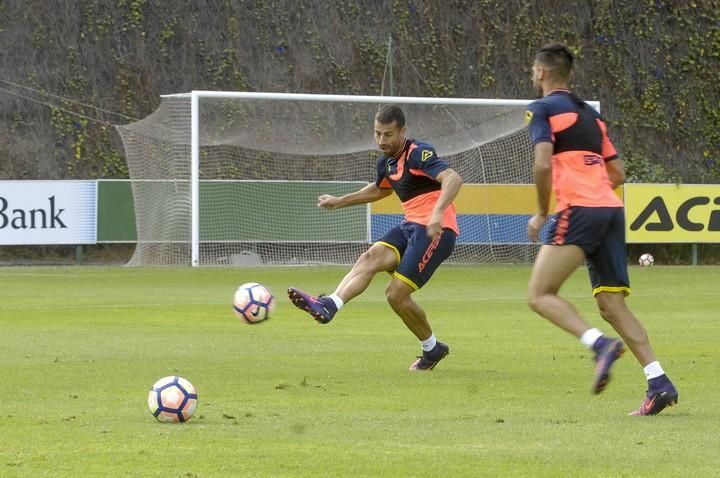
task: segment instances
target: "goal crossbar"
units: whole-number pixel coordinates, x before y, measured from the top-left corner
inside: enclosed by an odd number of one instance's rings
[[[327,183],[329,194],[343,195],[353,190],[351,183],[364,184],[375,176],[376,148],[365,124],[381,104],[400,104],[410,119],[410,135],[428,141],[467,181],[458,202],[458,216],[464,232],[452,261],[525,261],[533,251],[522,232],[530,198],[532,150],[523,120],[526,108],[535,99],[500,99],[219,91],[196,90],[162,96],[161,106],[147,118],[119,128],[129,157],[139,230],[144,232],[131,263],[184,263],[192,265],[246,263],[243,254],[255,253],[260,263],[346,263],[360,249],[342,244],[373,243],[402,216],[398,201],[380,201],[330,219],[317,212],[311,197]],[[599,111],[599,101],[586,102]],[[323,242],[330,245],[329,254],[322,247]],[[178,246],[162,247],[164,241]]]
[[[388,103],[442,105],[483,105],[506,106],[525,106],[534,100],[516,99],[453,98],[356,95],[335,95],[313,94],[258,92],[229,92],[202,90],[193,90],[192,92],[164,96],[190,97],[191,101],[191,266],[196,267],[200,265],[200,240],[199,165],[200,161],[199,106],[200,98],[213,98],[263,100],[336,102],[371,103]],[[586,102],[599,111],[600,104],[597,100]]]
[[[191,97],[270,100],[306,101],[367,103],[393,103],[439,105],[482,105],[505,106],[520,106],[528,104],[535,100],[527,99],[503,99],[469,98],[419,97],[393,96],[315,94],[289,93],[255,92],[229,92],[205,90],[194,90],[190,92],[164,95],[160,97],[172,97],[187,98]],[[600,101],[587,101],[592,107],[599,111]]]

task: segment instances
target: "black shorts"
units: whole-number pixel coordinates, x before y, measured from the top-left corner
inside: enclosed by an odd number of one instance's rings
[[[395,251],[398,263],[392,275],[405,282],[417,291],[428,281],[439,266],[453,251],[457,235],[453,230],[445,228],[439,238],[435,240],[427,236],[425,226],[412,222],[404,222],[389,231],[375,243],[381,244]]]
[[[626,250],[624,209],[620,207],[593,207],[573,206],[558,213],[551,217],[542,242],[551,245],[561,245],[570,244],[578,246],[584,251],[594,296],[601,292],[622,292],[627,296],[630,292],[630,287],[627,269],[627,254]]]

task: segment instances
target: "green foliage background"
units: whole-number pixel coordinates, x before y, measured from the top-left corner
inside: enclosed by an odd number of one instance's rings
[[[393,38],[395,95],[520,98],[530,98],[529,69],[534,50],[553,39],[567,43],[577,55],[576,91],[587,99],[598,99],[632,179],[652,181],[718,182],[720,175],[720,6],[716,0],[672,1],[647,0],[637,1],[592,0],[567,2],[518,0],[502,1],[341,0],[330,2],[306,0],[79,0],[65,3],[42,0],[0,0],[0,123],[0,179],[120,178],[128,176],[122,146],[112,126],[149,115],[159,104],[159,95],[201,89],[358,94],[389,93],[383,82],[389,37]]]

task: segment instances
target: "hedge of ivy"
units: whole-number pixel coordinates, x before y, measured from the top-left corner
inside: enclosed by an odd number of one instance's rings
[[[389,37],[393,37],[394,93],[411,96],[439,96],[528,98],[532,93],[528,82],[533,52],[551,39],[566,42],[577,55],[576,89],[582,96],[600,100],[618,149],[627,161],[632,180],[654,181],[716,182],[720,181],[720,3],[716,0],[671,1],[649,0],[590,0],[585,2],[460,0],[337,0],[329,3],[310,0],[79,0],[72,2],[48,2],[44,0],[0,0],[0,35],[3,44],[0,89],[2,120],[0,178],[119,178],[128,176],[122,148],[112,125],[146,116],[158,106],[160,94],[202,89],[365,94],[381,94]]]

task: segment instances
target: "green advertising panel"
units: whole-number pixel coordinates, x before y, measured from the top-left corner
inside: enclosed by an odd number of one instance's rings
[[[317,199],[320,194],[342,195],[359,189],[365,183],[291,182],[201,182],[200,195],[200,241],[207,241],[320,242],[362,242],[367,240],[367,207],[359,206],[330,211],[317,207]]]
[[[130,181],[98,181],[97,232],[97,242],[134,242],[137,238],[134,205]]]
[[[359,206],[330,211],[317,207],[317,197],[322,194],[341,195],[360,189],[366,183],[300,182],[278,182],[207,181],[200,184],[200,241],[207,242],[364,242],[368,239],[367,223],[368,209],[364,206]],[[98,242],[133,242],[137,240],[135,213],[131,181],[98,181]],[[157,188],[160,192],[156,197],[168,200],[167,215],[177,215],[177,195],[161,193],[167,182],[161,182],[155,186],[146,181],[142,183],[142,189]],[[185,194],[186,190],[181,192],[189,214],[189,199]]]

